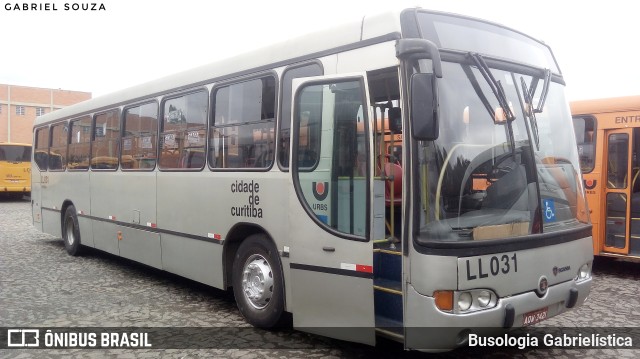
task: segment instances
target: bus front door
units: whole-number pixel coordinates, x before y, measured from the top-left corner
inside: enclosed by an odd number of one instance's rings
[[[365,77],[363,73],[349,76],[329,76],[294,80],[291,144],[291,182],[293,190],[289,198],[290,260],[290,281],[291,301],[289,307],[293,315],[293,324],[297,329],[339,339],[369,344],[375,344],[373,284],[373,244],[370,233],[372,220],[371,209],[371,151],[372,145],[369,133],[368,105]]]
[[[632,165],[632,145],[633,139],[631,128],[606,131],[606,150],[604,158],[606,162],[606,186],[604,186],[605,197],[604,226],[604,243],[603,248],[604,252],[627,255],[629,251],[630,222],[633,174]]]

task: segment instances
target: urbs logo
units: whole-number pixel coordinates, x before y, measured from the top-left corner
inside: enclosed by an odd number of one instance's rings
[[[329,190],[329,183],[327,182],[313,182],[312,185],[313,189],[313,193],[316,199],[320,201],[323,201],[328,196]]]

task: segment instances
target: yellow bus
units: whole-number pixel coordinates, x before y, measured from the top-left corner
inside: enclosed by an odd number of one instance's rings
[[[31,145],[22,143],[0,143],[0,196],[6,196],[20,198],[24,195],[30,193],[31,189]]]
[[[581,168],[593,226],[594,255],[635,257],[640,258],[640,102],[640,96],[622,97],[580,101],[570,103],[573,117]]]

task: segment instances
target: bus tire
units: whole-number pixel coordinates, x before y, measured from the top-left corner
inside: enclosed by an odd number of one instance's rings
[[[236,253],[233,263],[232,282],[235,299],[240,312],[249,323],[256,327],[263,328],[271,328],[279,326],[282,321],[284,310],[284,290],[282,270],[278,252],[266,235],[262,234],[254,234],[244,240]]]
[[[62,236],[65,247],[68,254],[73,256],[77,256],[81,254],[81,241],[78,221],[75,208],[73,205],[69,205],[66,210],[64,216],[62,228]]]

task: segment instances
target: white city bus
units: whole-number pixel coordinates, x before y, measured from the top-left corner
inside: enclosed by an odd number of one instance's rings
[[[39,117],[34,127],[32,203],[35,227],[63,239],[68,253],[77,256],[86,245],[222,289],[233,288],[238,307],[248,322],[260,328],[281,325],[284,311],[292,314],[294,328],[346,340],[374,344],[377,334],[400,341],[409,349],[440,350],[464,344],[469,335],[489,327],[501,330],[532,324],[582,304],[591,287],[591,232],[579,170],[579,163],[562,74],[548,46],[522,33],[478,19],[414,8],[363,18],[355,23],[313,34],[91,100]]]

